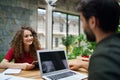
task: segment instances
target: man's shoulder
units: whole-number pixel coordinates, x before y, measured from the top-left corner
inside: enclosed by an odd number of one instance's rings
[[[120,33],[118,33],[106,38],[97,44],[97,46],[96,49],[106,50],[106,49],[111,49],[112,50],[113,48],[117,48],[117,47],[120,48]],[[112,49],[111,48],[112,48]]]

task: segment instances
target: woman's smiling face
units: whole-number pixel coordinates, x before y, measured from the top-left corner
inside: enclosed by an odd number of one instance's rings
[[[32,35],[31,31],[27,30],[24,30],[23,35],[23,42],[25,46],[30,46],[33,42],[33,33]]]

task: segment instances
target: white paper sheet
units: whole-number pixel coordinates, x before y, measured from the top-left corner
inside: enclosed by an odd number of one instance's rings
[[[21,69],[11,69],[9,68],[5,70],[2,74],[7,74],[5,75],[10,74],[17,74],[21,72]]]
[[[1,73],[0,74],[0,80],[34,80],[32,79],[26,78],[13,76],[11,75],[5,75]]]

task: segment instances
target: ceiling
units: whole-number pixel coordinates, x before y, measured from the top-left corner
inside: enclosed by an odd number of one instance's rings
[[[76,7],[81,0],[58,0],[55,5],[56,9],[60,11],[67,12],[65,11],[69,12],[74,13],[72,12],[78,13],[76,11]],[[44,5],[45,7],[46,3],[45,0],[38,0],[39,2],[38,1],[39,4],[37,5]],[[116,0],[119,1],[120,3],[120,0]]]

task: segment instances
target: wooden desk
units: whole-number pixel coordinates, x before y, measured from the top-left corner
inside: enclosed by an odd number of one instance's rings
[[[40,73],[39,69],[34,70],[24,71],[23,70],[18,74],[13,75],[15,76],[24,77],[25,78],[29,78],[35,80],[44,80],[40,77]],[[81,69],[77,72],[79,72],[87,75],[87,72],[85,70]],[[0,69],[0,73],[1,73],[6,69]],[[86,80],[88,79],[83,79]],[[74,62],[74,61],[73,60],[73,62]]]
[[[38,70],[34,70],[24,71],[23,70],[18,74],[13,75],[15,76],[24,77],[25,78],[29,78],[35,80],[44,80],[40,77],[40,73],[39,68]],[[0,73],[1,73],[6,69],[0,69]],[[87,75],[87,73],[83,71],[79,71],[82,73]],[[86,80],[86,79],[85,78],[85,80]]]
[[[12,76],[17,76],[21,77],[28,78],[35,80],[43,80],[40,76],[40,71],[38,70],[34,70],[24,71],[22,70],[19,74],[15,74]],[[0,69],[0,73],[1,73],[6,69]]]

